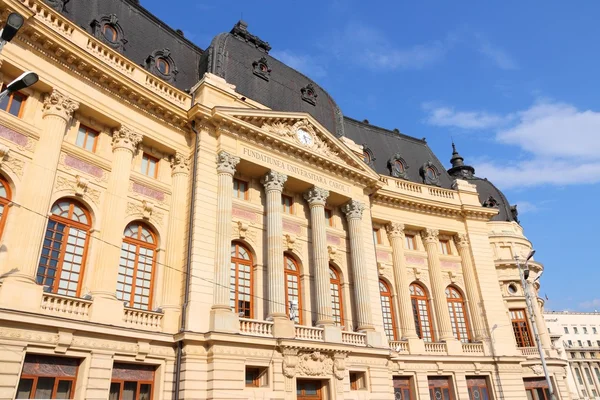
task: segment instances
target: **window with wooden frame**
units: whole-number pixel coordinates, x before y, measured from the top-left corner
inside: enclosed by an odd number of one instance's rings
[[[325,218],[327,221],[328,226],[333,227],[334,227],[333,212],[331,209],[326,208],[324,209],[325,217]]]
[[[84,271],[89,241],[89,232],[91,228],[91,217],[88,211],[78,203],[69,199],[64,199],[56,202],[51,209],[51,215],[48,221],[36,277],[37,283],[44,286],[44,291],[70,296],[79,296],[82,279]]]
[[[469,396],[469,400],[490,400],[490,391],[488,385],[487,378],[483,377],[471,376],[466,377]]]
[[[245,369],[245,387],[266,387],[269,385],[268,380],[268,367],[264,367],[246,366]]]
[[[451,386],[450,377],[428,377],[428,383],[430,395],[430,400],[454,400],[454,397],[452,393]]]
[[[170,67],[169,63],[166,59],[162,57],[158,57],[156,60],[156,67],[159,72],[165,75],[168,75],[170,71]]]
[[[116,43],[118,38],[118,33],[116,29],[110,24],[109,23],[105,23],[102,27],[102,33],[103,35],[108,41],[112,43]]]
[[[526,313],[524,309],[519,309],[515,310],[510,310],[511,319],[513,330],[517,343],[517,347],[532,347],[533,343],[531,333],[527,319]]]
[[[124,232],[118,276],[117,281],[117,298],[123,301],[127,307],[140,308],[138,309],[149,310],[152,304],[152,298],[156,265],[157,238],[151,229],[145,223],[138,221],[134,221],[127,226]]]
[[[362,371],[356,371],[352,372],[352,371],[349,373],[351,390],[364,390],[367,388],[366,385],[366,372]]]
[[[342,282],[340,273],[332,266],[330,265],[329,271],[330,275],[330,287],[332,302],[333,319],[335,323],[339,326],[344,326],[343,298],[342,293]]]
[[[237,199],[244,200],[248,200],[248,182],[238,179],[234,179],[233,182],[233,197]]]
[[[411,377],[393,377],[394,399],[397,400],[414,400],[414,396],[411,383]]]
[[[396,328],[395,313],[393,304],[392,293],[388,284],[382,280],[380,280],[379,283],[382,312],[384,326],[384,330],[389,341],[397,340],[396,332]]]
[[[6,219],[8,214],[9,206],[12,197],[11,190],[7,181],[0,175],[0,239],[2,238],[2,234]]]
[[[16,117],[21,118],[24,108],[26,102],[27,96],[19,92],[15,92],[10,94],[0,101],[0,108]],[[6,90],[6,85],[2,85],[2,90]]]
[[[382,237],[381,239],[380,229],[376,228],[373,228],[373,240],[376,245],[378,245],[382,244]]]
[[[292,196],[284,195],[282,195],[282,201],[283,213],[287,214],[292,215],[294,211],[294,201]]]
[[[523,379],[527,397],[527,399],[536,400],[551,400],[551,398],[546,380],[543,378],[527,378]]]
[[[444,255],[448,255],[451,254],[450,240],[439,240],[439,243],[440,253]]]
[[[450,286],[447,287],[445,292],[447,300],[448,308],[452,326],[453,333],[455,338],[460,341],[466,343],[470,341],[470,335],[468,321],[466,317],[466,309],[464,300],[462,295],[455,287]]]
[[[141,173],[152,178],[157,178],[158,170],[158,166],[159,160],[156,158],[151,156],[146,153],[143,153],[141,167]]]
[[[409,289],[411,297],[411,301],[415,326],[418,337],[427,342],[433,342],[435,338],[433,334],[431,320],[431,314],[428,300],[425,289],[421,285],[414,283],[410,285]]]
[[[405,236],[405,248],[409,250],[416,250],[417,248],[416,239],[415,235],[407,234]]]
[[[249,318],[253,318],[253,275],[252,270],[253,264],[251,254],[249,250],[241,244],[234,242],[231,246],[231,259],[230,282],[230,306],[240,317]]]
[[[116,363],[113,364],[112,376],[109,395],[109,400],[152,400],[153,390],[155,375],[155,366],[140,364]]]
[[[292,303],[295,303],[295,315],[294,322],[302,325],[302,312],[301,289],[300,270],[298,264],[293,258],[286,254],[284,255],[285,277],[286,307],[286,312],[289,318]]]
[[[94,130],[83,125],[80,125],[77,136],[75,144],[79,147],[83,148],[91,152],[95,152],[96,150],[97,142],[99,134],[98,132]]]
[[[17,390],[16,399],[73,399],[79,363],[79,359],[60,357],[26,354]]]
[[[297,399],[308,400],[322,400],[322,388],[323,384],[322,381],[316,380],[297,380],[297,384],[296,393]]]

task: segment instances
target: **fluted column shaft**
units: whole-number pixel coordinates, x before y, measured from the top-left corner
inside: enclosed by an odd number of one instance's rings
[[[169,214],[168,229],[166,241],[166,246],[165,261],[166,267],[164,272],[163,295],[163,307],[178,307],[180,302],[181,290],[181,285],[183,270],[184,244],[184,234],[186,223],[185,219],[186,215],[188,190],[187,190],[190,167],[189,166],[189,159],[181,153],[176,153],[171,159],[172,183],[172,200]]]
[[[99,247],[94,265],[94,271],[91,290],[93,297],[116,298],[116,288],[122,238],[125,227],[123,223],[126,217],[127,199],[133,157],[142,141],[142,135],[122,125],[118,130],[113,131],[113,156],[110,174],[102,208],[103,219],[100,229],[100,239],[97,243]]]
[[[411,303],[409,287],[410,283],[407,275],[404,251],[404,225],[399,223],[389,223],[386,228],[392,248],[393,260],[393,267],[396,290],[398,294],[398,300],[400,320],[401,337],[405,339],[418,338],[416,331]]]
[[[326,234],[326,224],[324,208],[329,191],[320,188],[314,187],[304,194],[305,200],[309,203],[311,219],[312,247],[313,247],[313,262],[315,274],[317,309],[317,325],[333,325],[333,316],[328,257]]]
[[[369,279],[366,264],[364,258],[363,239],[361,225],[364,208],[363,204],[355,200],[352,200],[341,209],[346,215],[348,223],[351,255],[351,262],[354,285],[356,306],[357,310],[358,326],[358,331],[374,330],[371,309],[371,303],[369,297],[368,286]]]
[[[473,332],[473,337],[477,342],[486,337],[486,330],[484,322],[482,318],[481,305],[481,298],[479,292],[477,280],[470,251],[470,245],[467,234],[459,234],[454,238],[461,258],[462,270],[465,283],[467,299],[470,305],[470,314]]]
[[[233,178],[236,167],[240,160],[239,157],[234,156],[222,150],[217,157],[218,186],[217,189],[217,205],[215,263],[215,282],[212,309],[223,309],[230,310],[230,274],[231,252],[232,218]]]
[[[448,310],[447,302],[440,264],[438,245],[438,239],[439,231],[434,229],[428,229],[422,232],[422,236],[424,241],[428,257],[428,263],[432,289],[433,301],[435,306],[437,326],[439,334],[439,340],[444,341],[454,339],[451,322]]]
[[[67,95],[55,89],[51,94],[47,95],[43,104],[43,115],[44,127],[31,162],[28,166],[23,179],[21,207],[18,212],[19,216],[19,222],[4,240],[8,253],[7,269],[19,269],[10,276],[30,280],[35,280],[39,253],[43,240],[55,180],[55,176],[61,152],[61,149],[67,126],[74,113],[79,108],[79,104]],[[31,251],[31,244],[33,244],[38,251]]]
[[[265,187],[266,199],[267,239],[267,268],[268,290],[268,316],[275,318],[281,318],[286,317],[286,306],[283,243],[282,197],[283,186],[287,179],[287,175],[274,171],[270,171],[265,175],[261,181]]]

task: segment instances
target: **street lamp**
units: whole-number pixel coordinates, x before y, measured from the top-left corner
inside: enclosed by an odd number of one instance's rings
[[[4,26],[0,32],[0,53],[6,43],[11,41],[16,35],[19,29],[24,25],[24,18],[20,14],[12,12],[8,17],[6,22]]]
[[[0,103],[8,96],[13,93],[28,87],[36,83],[40,79],[36,73],[30,71],[26,71],[17,78],[7,85],[6,89],[0,93]]]
[[[549,393],[552,400],[556,399],[552,383],[548,371],[544,353],[538,331],[533,310],[532,300],[530,295],[528,279],[530,272],[528,264],[536,251],[532,249],[525,261],[523,268],[522,269],[518,254],[515,258],[519,272],[523,289],[524,291],[527,308],[533,331],[545,376],[548,386]]]

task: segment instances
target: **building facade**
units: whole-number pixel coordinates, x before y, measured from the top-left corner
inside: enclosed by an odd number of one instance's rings
[[[546,311],[544,315],[547,327],[555,347],[561,357],[569,363],[568,378],[569,389],[573,399],[600,399],[600,312],[566,312]]]
[[[479,177],[454,148],[447,172],[425,141],[344,116],[332,97],[316,83],[269,55],[270,44],[250,33],[242,20],[228,33],[217,35],[205,50],[197,47],[132,0],[0,0],[1,16],[16,11],[25,17],[25,26],[0,54],[2,82],[9,82],[26,69],[39,72],[40,82],[0,103],[0,201],[0,398],[145,399],[403,399],[547,399],[547,391],[514,257],[527,255],[532,248],[518,221],[516,209],[492,183]],[[552,345],[542,314],[542,299],[533,307],[553,385],[560,399],[569,399],[567,364]],[[532,281],[542,272],[542,264],[532,261]]]

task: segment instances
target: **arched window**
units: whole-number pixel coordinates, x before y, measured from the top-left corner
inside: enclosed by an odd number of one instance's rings
[[[37,272],[37,283],[43,285],[45,291],[70,296],[80,296],[80,286],[82,279],[89,240],[89,231],[91,227],[91,218],[88,212],[78,203],[69,199],[58,200],[52,207],[51,214],[48,222]]]
[[[117,42],[118,35],[117,31],[111,24],[107,23],[105,23],[102,27],[102,33],[107,40],[113,43]]]
[[[295,316],[294,321],[300,325],[302,322],[302,313],[301,290],[300,273],[299,268],[295,260],[288,255],[284,255],[285,275],[286,306],[286,312],[289,316],[291,302],[295,302]]]
[[[448,304],[448,308],[452,325],[452,328],[455,338],[463,342],[469,342],[470,338],[467,320],[465,314],[465,307],[463,298],[459,291],[449,285],[445,291]]]
[[[168,75],[170,71],[170,67],[168,62],[164,57],[160,57],[156,59],[156,67],[158,71],[165,75]]]
[[[2,237],[3,227],[4,227],[8,212],[8,205],[11,200],[11,193],[10,188],[7,182],[0,176],[0,238]]]
[[[337,270],[330,265],[330,287],[332,302],[333,319],[336,324],[340,326],[344,325],[343,305],[342,292],[342,284],[341,277]]]
[[[232,309],[242,317],[253,318],[252,295],[253,279],[251,254],[249,250],[240,244],[236,243],[232,243],[231,248],[231,264],[230,287],[230,305]]]
[[[394,310],[391,291],[388,285],[384,281],[380,280],[379,283],[380,293],[380,297],[382,309],[383,320],[385,333],[390,341],[396,340],[396,325],[395,321]]]
[[[136,308],[147,310],[151,308],[156,259],[157,239],[155,235],[148,226],[142,222],[134,221],[127,226],[125,230],[123,239],[117,284],[117,298],[123,301],[126,306]]]
[[[430,342],[434,341],[434,337],[431,326],[431,315],[427,296],[423,287],[413,282],[410,286],[411,303],[413,309],[413,313],[417,335],[426,342]]]

